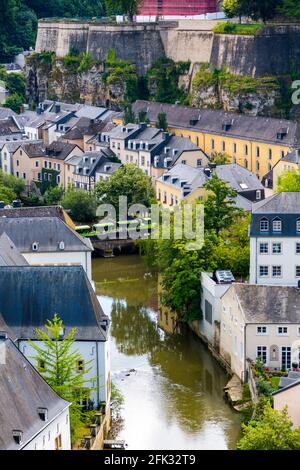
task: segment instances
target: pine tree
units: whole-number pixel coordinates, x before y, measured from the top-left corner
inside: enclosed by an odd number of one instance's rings
[[[158,129],[162,129],[163,131],[167,131],[168,125],[167,120],[166,113],[162,112],[158,114],[157,119],[156,126]]]

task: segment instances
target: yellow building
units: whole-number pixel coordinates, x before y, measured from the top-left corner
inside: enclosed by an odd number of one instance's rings
[[[156,197],[163,207],[171,209],[184,201],[192,203],[197,200],[202,200],[206,199],[207,191],[204,186],[214,172],[233,189],[237,192],[236,205],[245,210],[251,210],[252,202],[256,202],[265,198],[265,189],[257,177],[248,170],[235,164],[220,165],[214,168],[194,168],[185,164],[176,164],[156,180]]]
[[[288,120],[262,117],[256,117],[243,114],[229,113],[222,110],[200,109],[176,105],[138,100],[133,105],[133,112],[137,115],[142,110],[146,111],[151,124],[156,125],[158,113],[165,113],[167,119],[169,132],[174,133],[178,136],[187,137],[208,155],[212,155],[216,153],[226,153],[231,157],[232,161],[255,173],[260,179],[273,169],[275,164],[292,150],[300,147],[300,123]],[[114,119],[114,123],[122,123],[122,113]]]

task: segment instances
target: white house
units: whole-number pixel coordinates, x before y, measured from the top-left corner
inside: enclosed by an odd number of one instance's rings
[[[19,350],[15,344],[5,333],[1,332],[0,337],[0,414],[1,418],[0,435],[0,450],[71,450],[70,423],[69,410],[70,404],[57,395]]]
[[[95,293],[82,267],[78,266],[24,266],[20,267],[12,266],[0,267],[0,331],[9,329],[21,352],[36,366],[35,358],[36,354],[28,340],[36,341],[42,348],[44,343],[38,342],[35,328],[43,329],[45,324],[57,313],[62,320],[65,328],[62,332],[62,338],[75,328],[75,342],[72,350],[78,350],[82,357],[76,365],[78,372],[87,369],[85,378],[88,382],[85,386],[91,389],[90,400],[86,405],[92,407],[98,407],[103,403],[109,409],[110,397],[110,364],[109,341],[109,320],[103,312]]]
[[[280,411],[287,407],[288,414],[293,424],[293,428],[300,428],[300,373],[293,371],[289,373],[288,378],[282,377],[280,381],[278,390],[272,394],[273,397],[274,409]]]
[[[218,350],[219,348],[220,327],[221,309],[221,302],[220,300],[223,295],[230,287],[234,279],[230,271],[216,271],[216,273],[209,273],[201,272],[201,287],[202,291],[201,296],[201,303],[202,319],[199,323],[199,332],[206,340]]]
[[[239,376],[242,381],[246,380],[247,374],[247,360],[255,361],[259,356],[267,368],[277,370],[290,370],[294,362],[300,365],[300,288],[284,286],[269,286],[234,283],[221,298],[220,353],[235,374]]]
[[[4,233],[6,233],[18,250],[24,257],[30,265],[54,265],[82,265],[90,281],[91,279],[91,254],[93,250],[90,240],[82,237],[67,225],[61,218],[49,216],[39,217],[22,217],[20,211],[15,213],[21,216],[14,216],[14,210],[8,211],[0,209],[0,236]]]
[[[254,284],[298,286],[300,283],[300,192],[291,192],[289,193],[278,193],[258,203],[253,206],[252,217],[250,229],[250,282]]]

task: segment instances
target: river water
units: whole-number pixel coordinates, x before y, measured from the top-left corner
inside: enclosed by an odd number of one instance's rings
[[[157,275],[148,268],[140,257],[135,255],[104,259],[96,258],[93,262],[93,276],[96,286],[96,291],[103,309],[112,320],[111,337],[111,368],[112,380],[122,393],[125,399],[122,411],[123,426],[116,438],[126,440],[129,449],[164,449],[168,450],[185,449],[234,449],[240,434],[240,418],[223,399],[223,388],[227,381],[226,375],[199,340],[193,333],[188,331],[183,334],[167,335],[159,327],[157,321]]]

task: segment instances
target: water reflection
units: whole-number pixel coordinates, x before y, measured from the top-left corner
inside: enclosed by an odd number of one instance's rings
[[[224,401],[222,391],[227,379],[223,371],[213,359],[199,340],[192,332],[188,331],[183,334],[169,335],[164,334],[157,324],[157,277],[154,272],[149,272],[139,257],[131,256],[107,260],[95,259],[93,275],[102,306],[112,319],[112,377],[125,396],[124,415],[125,425],[119,436],[128,442],[129,448],[140,449],[211,449],[234,448],[240,432],[239,417]],[[128,373],[131,368],[134,372]]]

